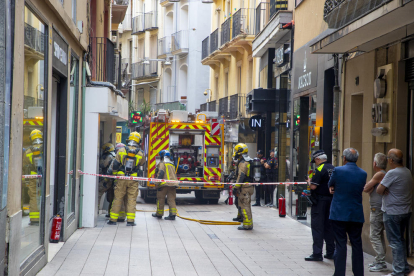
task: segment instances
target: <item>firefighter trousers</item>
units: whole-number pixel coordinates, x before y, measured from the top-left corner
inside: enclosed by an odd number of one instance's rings
[[[28,188],[28,194],[30,199],[29,204],[29,217],[31,222],[39,222],[40,216],[40,214],[37,201],[37,180],[30,180],[27,186]]]
[[[172,186],[166,186],[162,187],[161,185],[161,187],[157,189],[157,213],[156,211],[157,216],[163,216],[164,212],[165,200],[165,196],[167,196],[167,202],[169,206],[169,215],[171,216],[175,216],[177,212],[176,205],[176,187]]]
[[[114,199],[114,186],[116,185],[114,181],[110,186],[106,193],[106,198],[109,203],[108,210],[108,214],[110,214],[110,210],[111,211]],[[123,200],[119,215],[119,220],[125,220],[126,216],[127,197],[125,195]]]
[[[243,218],[243,227],[246,229],[252,229],[253,227],[253,222],[251,208],[251,196],[253,195],[254,191],[254,186],[249,186],[243,185],[240,190],[240,193],[238,198],[239,210]]]
[[[238,212],[237,215],[237,219],[243,218],[242,217],[240,211],[239,205],[238,200],[239,202],[239,197],[237,196],[235,196],[234,204],[236,207]]]
[[[115,197],[112,206],[110,214],[110,221],[116,222],[120,217],[120,213],[125,196],[127,201],[126,212],[127,222],[134,222],[135,218],[136,208],[136,199],[138,195],[138,182],[129,180],[118,180],[114,188],[114,195]]]

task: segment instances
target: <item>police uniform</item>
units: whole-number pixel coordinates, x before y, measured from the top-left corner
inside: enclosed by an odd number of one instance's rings
[[[169,216],[164,218],[167,220],[174,220],[177,213],[176,204],[176,188],[179,186],[177,182],[157,182],[157,210],[155,214],[152,215],[155,217],[162,217],[164,214],[165,198],[167,195],[167,200],[169,207]],[[156,173],[156,178],[160,179],[173,180],[178,180],[175,171],[175,167],[172,162],[168,162],[164,161],[159,162],[156,169],[157,175]]]
[[[139,191],[138,186],[138,181],[130,180],[124,180],[118,179],[114,188],[114,196],[115,198],[113,202],[110,214],[110,220],[107,224],[114,225],[120,216],[120,212],[125,195],[127,197],[127,205],[126,209],[127,222],[127,226],[135,226],[136,199]],[[144,165],[145,161],[145,157],[143,151],[138,148],[138,144],[141,139],[140,135],[136,132],[132,132],[127,141],[136,141],[136,146],[131,145],[119,150],[116,155],[113,166],[113,175],[121,176],[125,176],[125,175],[134,177],[138,176],[139,167]]]
[[[268,183],[274,182],[278,180],[276,179],[274,179],[276,167],[276,158],[274,157],[270,157],[267,161],[266,163],[270,166],[270,168],[266,168],[266,179]],[[265,185],[264,189],[265,191],[265,204],[273,204],[273,194],[275,187],[275,185]]]
[[[329,218],[330,208],[332,200],[332,196],[329,191],[328,184],[331,175],[334,169],[333,165],[324,161],[317,167],[313,176],[310,181],[310,184],[317,185],[317,188],[311,191],[311,200],[313,203],[311,209],[311,225],[313,241],[313,253],[310,257],[322,258],[323,241],[326,241],[326,258],[332,258],[335,248],[333,230]],[[313,154],[313,156],[320,154],[323,151],[318,151]]]

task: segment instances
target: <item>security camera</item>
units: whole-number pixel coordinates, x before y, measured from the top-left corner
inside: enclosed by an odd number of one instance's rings
[[[207,96],[208,93],[205,89],[204,94],[204,96]]]

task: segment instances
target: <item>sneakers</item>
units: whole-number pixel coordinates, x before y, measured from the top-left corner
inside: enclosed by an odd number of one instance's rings
[[[377,263],[373,264],[373,266],[370,266],[369,271],[372,272],[378,272],[387,271],[387,265],[384,263]]]

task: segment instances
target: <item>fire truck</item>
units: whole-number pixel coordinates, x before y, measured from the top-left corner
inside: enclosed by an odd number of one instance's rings
[[[223,178],[222,174],[224,161],[224,125],[218,122],[217,112],[207,112],[200,114],[193,115],[185,111],[173,111],[159,110],[156,116],[151,118],[149,133],[146,146],[148,160],[146,165],[147,175],[150,178],[155,177],[155,173],[156,167],[159,162],[159,152],[162,150],[170,150],[179,180],[187,181],[200,182],[201,183],[185,184],[181,183],[176,193],[188,194],[194,191],[197,199],[203,202],[208,202],[212,204],[218,203],[220,192],[224,189],[224,185],[212,185],[213,183],[222,182]],[[141,183],[141,195],[147,203],[156,200],[156,190],[155,185],[148,182]]]

